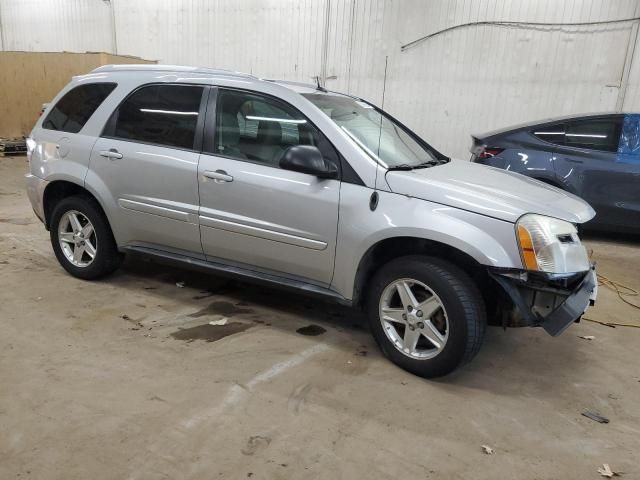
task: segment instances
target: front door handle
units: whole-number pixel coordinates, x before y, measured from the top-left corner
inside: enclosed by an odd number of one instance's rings
[[[233,182],[233,176],[227,174],[227,172],[223,170],[217,170],[215,171],[204,171],[203,174],[206,178],[213,179],[217,183]]]
[[[100,151],[100,156],[111,159],[119,159],[123,158],[123,154],[119,153],[117,150],[112,148],[112,149],[104,151]]]
[[[573,158],[566,157],[565,160],[569,162],[576,163],[584,163],[584,160],[577,159]]]

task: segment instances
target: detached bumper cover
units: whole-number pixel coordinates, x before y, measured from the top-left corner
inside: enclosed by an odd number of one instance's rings
[[[546,332],[553,336],[559,335],[574,322],[578,321],[589,306],[594,304],[597,296],[597,279],[594,267],[588,272],[574,275],[561,277],[548,274],[526,272],[502,271],[489,271],[490,276],[501,285],[514,304],[516,314],[521,317],[518,325],[529,326],[542,326]]]
[[[594,292],[597,286],[595,271],[593,270],[586,275],[581,284],[566,300],[543,321],[542,326],[550,335],[556,336],[563,332],[569,325],[579,319],[589,306],[593,303],[595,303]]]

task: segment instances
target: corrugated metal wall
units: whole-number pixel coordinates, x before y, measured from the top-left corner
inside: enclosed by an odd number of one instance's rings
[[[110,10],[110,4],[101,0],[56,0],[52,1],[40,0],[0,0],[0,27],[3,50],[52,52],[61,51],[84,52],[88,51],[113,53],[113,47]]]
[[[573,113],[615,110],[633,22],[620,24],[573,27],[479,25],[444,32],[390,58],[387,86],[388,109],[401,115],[412,125],[445,151],[468,158],[469,134],[542,118]],[[634,17],[638,1],[519,1],[449,2],[446,9],[443,2],[425,4],[417,0],[413,4],[414,15],[397,24],[396,38],[401,44],[453,25],[488,20],[552,23],[590,22]]]
[[[584,22],[602,22],[640,16],[640,0],[438,0],[108,0],[0,0],[0,25],[3,50],[68,51],[103,51],[135,55],[168,63],[203,65],[246,71],[263,77],[311,81],[319,75],[329,88],[356,94],[380,104],[385,90],[385,108],[447,154],[468,159],[469,134],[520,122],[569,113],[623,109],[640,111],[640,49],[637,22],[570,26],[548,25]],[[535,22],[547,25],[473,25],[443,32],[401,51],[402,46],[419,38],[456,25],[486,21]]]
[[[282,0],[274,1],[252,0],[239,1],[227,0],[218,1],[196,0],[186,1],[164,0],[113,1],[115,11],[118,53],[128,53],[169,63],[212,66],[243,71],[270,78],[283,78],[310,81],[311,77],[319,74],[321,61],[327,0]]]

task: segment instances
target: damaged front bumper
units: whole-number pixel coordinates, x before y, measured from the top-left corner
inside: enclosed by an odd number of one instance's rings
[[[489,274],[503,289],[510,301],[500,309],[503,325],[511,327],[530,326],[542,326],[546,332],[553,336],[559,335],[573,323],[578,321],[589,306],[594,304],[597,296],[597,277],[593,265],[590,271],[573,274],[565,275],[507,269],[491,269]]]

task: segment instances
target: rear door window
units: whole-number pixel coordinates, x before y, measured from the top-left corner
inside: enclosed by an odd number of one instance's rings
[[[42,123],[42,127],[46,129],[66,132],[69,133],[78,133],[83,127],[92,115],[107,97],[116,87],[116,83],[94,83],[81,85],[74,88],[69,91],[56,103]]]
[[[617,161],[625,163],[640,163],[640,114],[625,114],[618,147]]]
[[[141,88],[132,93],[119,107],[112,116],[104,132],[104,136],[125,140],[161,145],[186,149],[193,149],[195,140],[201,101],[204,87],[187,85],[149,85]]]

